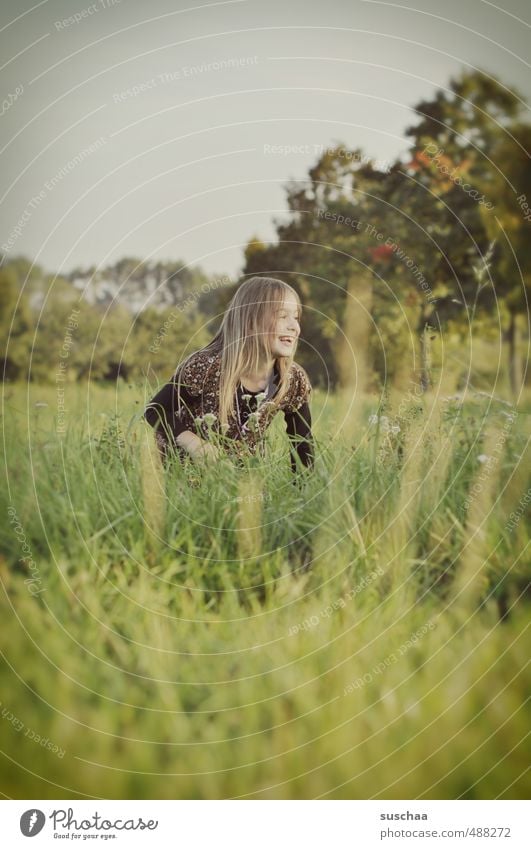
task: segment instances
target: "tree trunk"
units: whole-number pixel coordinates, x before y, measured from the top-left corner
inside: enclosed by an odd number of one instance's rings
[[[522,387],[522,366],[519,343],[520,339],[519,317],[516,313],[511,312],[507,333],[508,351],[508,362],[510,386],[513,397],[516,402]]]
[[[425,392],[431,387],[431,334],[433,331],[427,323],[425,323],[420,338],[420,362],[421,366],[420,371],[420,381],[423,392]]]
[[[372,277],[369,272],[358,271],[357,276],[350,279],[346,295],[343,325],[337,339],[335,351],[337,369],[340,387],[346,389],[352,389],[357,386],[358,391],[367,391],[372,381],[372,371],[369,352],[369,340],[372,321],[371,315],[372,309]]]

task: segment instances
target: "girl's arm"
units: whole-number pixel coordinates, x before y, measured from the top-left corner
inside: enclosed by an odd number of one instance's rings
[[[314,453],[313,438],[311,430],[311,426],[312,422],[310,408],[306,400],[297,411],[285,411],[286,430],[290,440],[290,458],[292,471],[296,474],[299,460],[306,468],[312,468],[314,463]]]
[[[157,443],[164,460],[168,454],[168,447],[173,443],[187,451],[194,458],[199,458],[205,456],[217,456],[218,452],[215,446],[202,439],[192,431],[188,430],[178,416],[178,404],[179,396],[176,384],[172,379],[157,393],[147,406],[143,416],[156,431]],[[193,403],[192,397],[181,384],[180,393],[181,403],[190,409]]]

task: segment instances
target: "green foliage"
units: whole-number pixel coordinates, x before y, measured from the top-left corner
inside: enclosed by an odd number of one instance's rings
[[[19,292],[16,273],[13,268],[3,267],[0,271],[0,360],[2,366],[2,375],[10,380],[21,374],[28,359],[31,322],[31,315],[26,295]]]
[[[20,257],[7,263],[0,271],[0,339],[2,344],[6,377],[11,380],[27,378],[38,383],[55,383],[62,368],[61,380],[71,382],[89,377],[96,380],[135,380],[143,376],[155,381],[167,379],[182,357],[205,344],[209,338],[199,304],[208,311],[210,284],[203,272],[182,268],[182,263],[167,263],[148,268],[137,259],[123,259],[113,267],[98,273],[90,269],[82,274],[88,288],[105,277],[120,287],[120,296],[115,300],[91,303],[71,284],[82,272],[73,272],[70,280],[46,274]],[[128,293],[131,288],[137,297],[148,274],[160,280],[160,286],[173,304],[161,307],[148,306],[137,314],[132,311]],[[205,286],[206,296],[199,288]]]
[[[499,238],[498,261],[499,274],[496,280],[496,293],[498,297],[503,297],[511,313],[526,313],[531,295],[531,251],[528,231],[531,218],[531,168],[529,164],[531,156],[531,126],[521,123],[511,126],[510,132],[498,138],[490,154],[497,166],[484,175],[484,185],[495,201],[497,223],[490,215],[484,215],[485,226],[492,239]],[[503,230],[500,234],[500,223]]]
[[[373,369],[382,382],[397,379],[406,368],[412,373],[417,358],[428,381],[422,337],[427,324],[443,335],[451,322],[464,343],[469,333],[472,307],[478,334],[497,323],[499,309],[524,314],[530,270],[528,236],[524,211],[531,204],[529,144],[529,128],[519,121],[526,103],[501,83],[481,72],[465,72],[430,99],[414,106],[418,121],[406,130],[412,148],[383,172],[358,149],[351,150],[339,142],[325,152],[309,171],[307,179],[286,185],[289,221],[277,225],[277,240],[266,247],[255,235],[247,247],[245,274],[270,273],[270,268],[297,288],[305,302],[303,333],[306,344],[300,356],[315,384],[347,385],[353,365],[340,369],[344,334],[351,348],[365,357],[369,386]],[[354,335],[344,321],[351,300],[360,313],[368,309],[371,318],[369,334]],[[479,299],[475,268],[481,264],[492,240],[497,242],[486,287],[482,286]],[[522,366],[515,366],[518,343],[509,338],[508,357],[514,396],[522,382]],[[322,354],[327,370],[316,365],[315,348]],[[369,282],[370,296],[362,295]]]

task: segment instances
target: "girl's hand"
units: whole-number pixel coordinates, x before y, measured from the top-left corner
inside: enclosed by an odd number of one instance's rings
[[[222,453],[214,444],[202,439],[196,433],[189,431],[183,431],[177,438],[177,444],[188,452],[194,461],[204,458],[208,460],[214,460],[219,458]]]
[[[203,441],[199,447],[195,449],[192,456],[194,460],[199,459],[204,459],[214,461],[221,459],[223,453],[221,449],[209,442]]]

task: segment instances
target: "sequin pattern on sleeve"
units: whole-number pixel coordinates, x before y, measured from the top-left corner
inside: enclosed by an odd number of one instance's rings
[[[299,364],[293,363],[292,367],[293,373],[291,390],[288,395],[284,409],[290,412],[294,412],[299,409],[305,403],[309,401],[310,396],[312,389],[310,381],[306,372]]]

